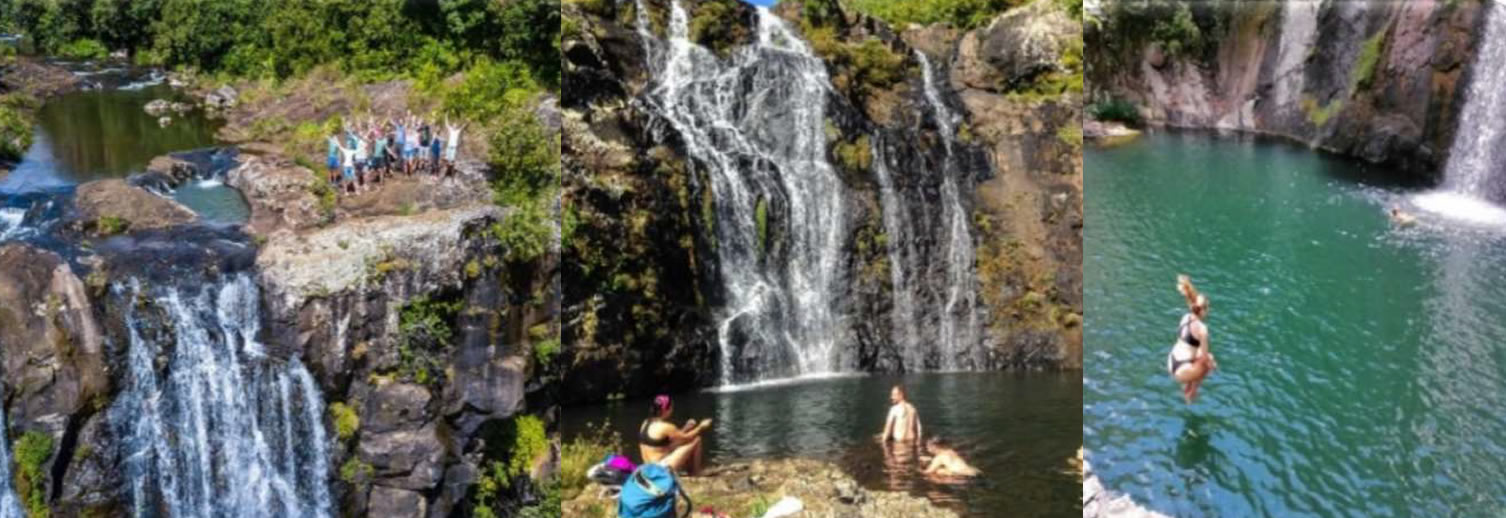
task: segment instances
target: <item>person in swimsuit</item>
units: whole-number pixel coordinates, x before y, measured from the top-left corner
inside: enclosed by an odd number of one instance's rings
[[[1404,227],[1412,225],[1416,223],[1416,217],[1408,213],[1404,212],[1397,206],[1391,207],[1389,215],[1392,222],[1398,226]]]
[[[1167,357],[1167,366],[1169,374],[1179,383],[1183,385],[1184,399],[1188,405],[1195,401],[1199,387],[1208,374],[1217,368],[1216,361],[1209,349],[1207,328],[1203,321],[1208,309],[1208,300],[1194,288],[1188,276],[1178,275],[1177,288],[1187,301],[1189,312],[1183,316],[1179,325],[1177,340]]]
[[[638,441],[643,462],[660,464],[678,472],[690,475],[698,474],[702,468],[702,440],[701,435],[713,422],[709,419],[698,423],[692,418],[681,428],[668,421],[674,408],[669,395],[657,395],[651,404],[651,416],[640,425]]]
[[[922,436],[922,426],[915,407],[907,401],[905,392],[902,386],[896,385],[891,390],[891,401],[892,405],[886,419],[883,431],[878,437],[880,441],[912,442],[919,443]]]
[[[444,154],[445,176],[453,176],[456,170],[456,158],[462,130],[465,128],[466,124],[452,125],[446,116],[445,124],[447,132],[445,155]]]
[[[341,161],[344,179],[343,183],[346,192],[354,192],[355,186],[355,160],[356,150],[352,147],[336,146],[341,156]]]
[[[340,151],[339,138],[335,135],[328,136],[327,157],[327,180],[332,184],[338,186],[340,175]]]
[[[441,150],[444,142],[436,135],[430,139],[430,160],[431,174],[438,176],[442,170],[441,159]]]
[[[939,477],[972,477],[982,474],[979,470],[969,464],[953,449],[946,446],[940,439],[932,438],[925,443],[927,452],[932,456],[928,464],[923,470],[924,474]]]
[[[409,129],[406,134],[406,138],[403,145],[404,153],[404,163],[405,172],[411,177],[414,171],[420,141],[418,132],[413,129],[419,123],[417,118],[410,114],[408,120],[407,126]]]

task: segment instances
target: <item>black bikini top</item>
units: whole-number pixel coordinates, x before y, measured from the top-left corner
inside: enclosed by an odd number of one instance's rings
[[[1184,317],[1184,321],[1179,330],[1179,339],[1193,347],[1200,347],[1201,343],[1199,339],[1191,332],[1190,324],[1197,320],[1189,314],[1187,317]]]
[[[644,421],[640,427],[638,442],[644,446],[659,448],[664,448],[669,446],[671,441],[669,437],[652,438],[648,431],[655,422],[663,421],[659,418],[651,418]]]

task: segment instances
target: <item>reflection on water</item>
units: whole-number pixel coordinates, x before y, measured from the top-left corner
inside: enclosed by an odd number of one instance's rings
[[[1019,516],[1070,516],[1080,513],[1080,483],[1075,474],[1063,469],[1067,458],[1074,458],[1081,443],[1081,381],[1076,373],[958,373],[834,378],[722,393],[699,393],[676,396],[674,421],[712,417],[715,421],[704,444],[708,466],[749,458],[807,457],[835,462],[866,487],[906,491],[975,516],[997,516],[1000,508]],[[922,458],[912,447],[886,447],[877,440],[889,407],[889,388],[903,382],[923,422],[925,435],[940,435],[969,462],[985,473],[976,479],[931,479],[921,474]],[[648,401],[627,401],[603,405],[566,408],[561,426],[566,439],[587,430],[590,424],[608,420],[628,444],[622,449],[637,459],[636,429],[648,411]]]
[[[1094,194],[1085,199],[1085,320],[1084,441],[1103,484],[1154,510],[1174,515],[1261,516],[1443,516],[1506,511],[1506,397],[1506,381],[1506,231],[1422,211],[1415,227],[1393,228],[1384,214],[1386,207],[1414,200],[1412,187],[1361,185],[1355,179],[1377,177],[1358,165],[1327,158],[1306,149],[1245,139],[1158,133],[1112,150],[1086,150],[1085,182]],[[1184,306],[1171,286],[1176,273],[1189,273],[1211,300],[1210,343],[1221,363],[1192,407],[1184,405],[1162,365]]]

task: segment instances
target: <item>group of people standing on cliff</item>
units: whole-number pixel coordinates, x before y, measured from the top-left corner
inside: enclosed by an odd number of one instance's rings
[[[328,179],[340,191],[354,193],[380,183],[385,176],[401,173],[411,177],[416,173],[426,173],[431,176],[449,178],[456,174],[456,159],[462,132],[466,124],[452,124],[447,115],[444,120],[442,138],[437,125],[410,112],[399,118],[388,116],[384,122],[371,117],[353,124],[346,122],[341,133],[329,135],[327,155]]]

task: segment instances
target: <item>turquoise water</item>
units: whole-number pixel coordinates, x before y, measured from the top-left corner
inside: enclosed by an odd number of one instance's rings
[[[803,457],[833,461],[867,488],[910,492],[970,516],[1080,516],[1080,479],[1068,464],[1080,446],[1082,388],[1076,373],[977,372],[912,374],[901,376],[859,376],[799,381],[725,393],[706,392],[675,395],[674,420],[713,418],[714,422],[704,444],[707,467],[752,458]],[[888,391],[896,383],[904,384],[922,420],[925,434],[941,436],[984,475],[972,481],[947,483],[931,480],[918,473],[922,466],[902,452],[887,452],[876,440],[889,407]],[[645,399],[563,409],[561,429],[566,440],[607,421],[624,441],[622,450],[637,462],[636,434],[650,404]]]
[[[1419,226],[1393,229],[1383,213],[1393,202],[1406,207],[1422,187],[1389,182],[1367,185],[1358,180],[1390,177],[1386,172],[1327,157],[1301,147],[1247,138],[1178,133],[1154,134],[1118,148],[1085,150],[1085,303],[1084,440],[1090,460],[1106,485],[1153,509],[1175,515],[1394,516],[1501,515],[1506,506],[1506,229],[1467,225],[1419,210]],[[1210,342],[1222,368],[1208,380],[1196,405],[1185,406],[1163,363],[1185,305],[1173,288],[1176,273],[1188,273],[1211,300]]]

